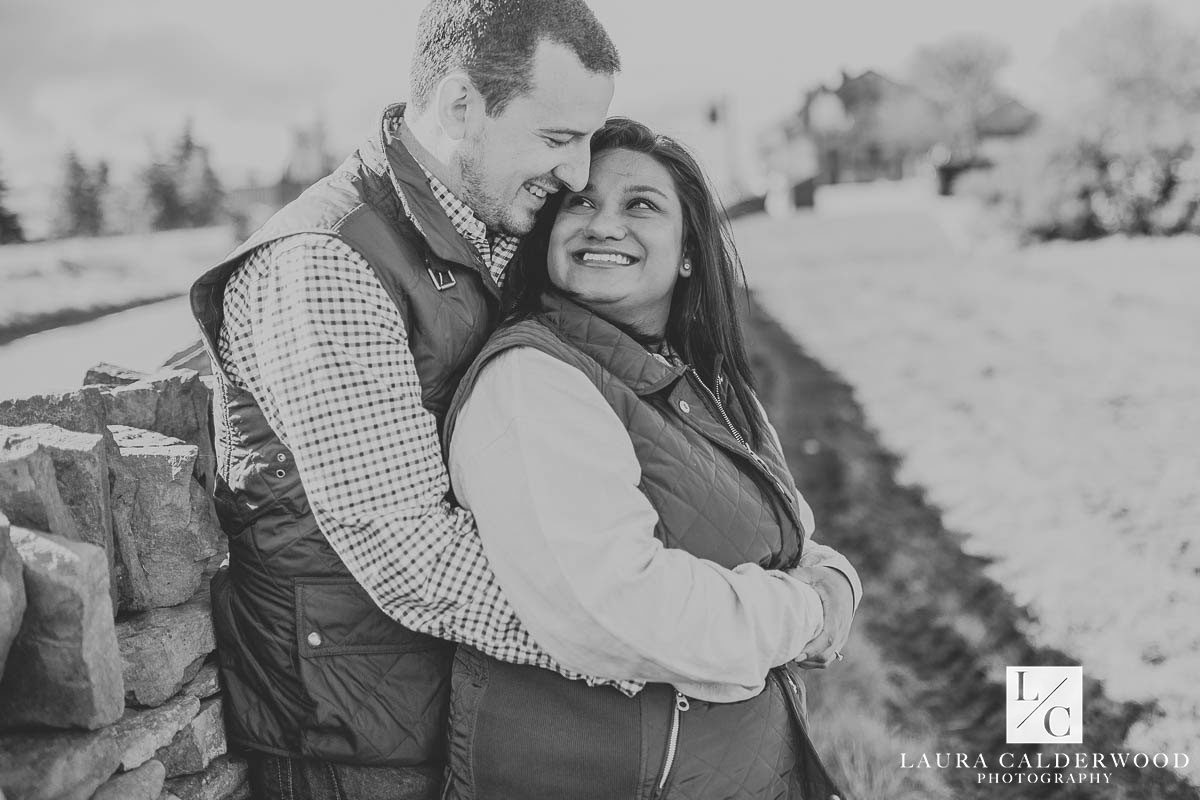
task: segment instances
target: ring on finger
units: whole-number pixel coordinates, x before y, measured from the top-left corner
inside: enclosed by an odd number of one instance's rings
[[[835,659],[838,661],[844,660],[844,655],[839,649],[834,652]]]

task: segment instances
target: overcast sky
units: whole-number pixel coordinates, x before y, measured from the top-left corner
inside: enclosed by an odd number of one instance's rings
[[[88,158],[110,158],[118,175],[146,161],[151,147],[163,147],[191,117],[198,138],[211,146],[219,171],[229,184],[240,184],[250,171],[274,178],[289,147],[292,126],[322,117],[339,157],[366,135],[379,108],[405,95],[413,29],[422,2],[415,0],[343,0],[318,4],[307,0],[100,0],[0,0],[0,172],[17,191],[17,206],[34,185],[56,183],[63,151],[72,146]],[[982,32],[1009,46],[1014,60],[1002,77],[1012,90],[1035,105],[1043,99],[1043,77],[1059,33],[1105,0],[850,0],[816,3],[805,0],[592,0],[591,4],[620,49],[624,62],[613,110],[683,133],[710,96],[733,96],[747,128],[793,110],[804,87],[835,78],[839,71],[876,67],[900,77],[915,47],[961,32]],[[1187,25],[1200,25],[1200,0],[1157,0]]]

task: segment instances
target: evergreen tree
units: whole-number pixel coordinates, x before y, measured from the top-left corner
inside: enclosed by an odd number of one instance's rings
[[[16,214],[7,210],[4,204],[4,198],[7,191],[7,185],[0,176],[0,244],[17,243],[24,241],[24,231]]]
[[[186,223],[186,212],[183,206],[173,172],[169,164],[153,163],[145,171],[143,177],[151,228],[157,230],[165,230],[184,227]]]
[[[219,221],[223,210],[224,193],[219,180],[211,166],[207,148],[195,141],[189,121],[167,160],[154,162],[142,175],[153,229],[166,229],[212,225]]]
[[[100,234],[104,227],[103,200],[108,187],[108,166],[103,160],[90,169],[74,151],[69,151],[65,157],[63,182],[60,191],[59,215],[56,226],[58,236],[95,236]]]

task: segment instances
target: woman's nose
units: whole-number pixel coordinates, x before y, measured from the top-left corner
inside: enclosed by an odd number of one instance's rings
[[[596,210],[590,217],[584,232],[587,237],[593,239],[619,239],[625,236],[625,227],[619,215],[605,210],[601,208]]]

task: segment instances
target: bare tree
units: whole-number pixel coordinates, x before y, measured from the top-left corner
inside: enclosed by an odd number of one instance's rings
[[[1115,134],[1135,137],[1150,145],[1175,144],[1181,139],[1200,139],[1196,133],[1200,124],[1200,32],[1167,15],[1160,7],[1146,3],[1119,3],[1090,13],[1064,34],[1058,46],[1060,94],[1068,116],[1076,123],[1089,126],[1093,135]]]
[[[996,76],[1009,60],[1008,50],[1002,45],[986,37],[975,35],[959,35],[918,49],[913,58],[910,69],[910,81],[943,110],[952,139],[951,146],[967,158],[975,153],[978,144],[977,127],[979,120],[996,106],[1001,98]]]

